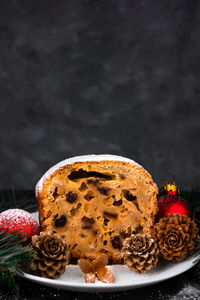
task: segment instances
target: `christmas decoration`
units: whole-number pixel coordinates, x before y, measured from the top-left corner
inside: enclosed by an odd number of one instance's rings
[[[37,222],[31,214],[21,209],[10,209],[5,211],[0,214],[0,232],[7,230],[6,231],[7,235],[8,233],[21,232],[21,233],[22,234],[17,236],[21,239],[25,239],[25,241],[23,241],[23,244],[27,244],[30,242],[31,236],[38,234],[39,234],[39,226]]]
[[[13,218],[5,218],[4,224],[0,213],[0,293],[11,293],[8,291],[13,291],[19,295],[19,288],[15,280],[16,270],[24,265],[30,264],[29,260],[32,258],[31,264],[34,270],[33,273],[38,275],[42,272],[38,267],[44,266],[44,256],[46,262],[53,262],[41,252],[49,253],[41,244],[41,248],[32,245],[35,254],[33,260],[33,251],[27,246],[22,245],[27,235],[21,228],[12,226],[15,224],[8,224]],[[192,253],[199,252],[199,248],[195,247],[196,243],[200,243],[200,239],[197,239],[197,227],[194,222],[185,216],[178,215],[171,221],[171,214],[165,215],[165,211],[162,217],[156,225],[155,231],[154,244],[159,244],[160,252],[165,259],[176,261],[184,259],[192,250]],[[180,185],[180,196],[179,189],[172,184],[169,184],[162,187],[164,192],[164,197],[171,197],[171,204],[169,205],[165,202],[167,209],[172,204],[177,197],[187,200],[188,204],[184,213],[190,215],[188,207],[191,208],[192,215],[196,223],[200,226],[200,186],[195,186],[192,189],[186,190]],[[108,262],[107,255],[102,257],[101,255],[92,261],[85,260],[81,266],[88,266],[88,269],[85,269],[84,276],[86,282],[95,282],[96,278],[105,282],[114,282],[114,277],[111,271],[105,267]],[[14,191],[10,192],[6,191],[6,193],[0,193],[0,206],[1,210],[19,205],[19,207],[28,210],[36,210],[35,202],[33,205],[32,198],[23,200],[24,196],[20,193],[16,197]],[[125,250],[135,255],[126,255],[127,259],[131,257],[130,264],[132,268],[133,257],[137,254],[137,251],[130,248]],[[142,260],[140,253],[138,261]],[[153,258],[155,265],[157,263],[155,258]],[[164,223],[162,219],[166,218]],[[39,234],[38,230],[35,234]],[[37,242],[38,246],[41,243]],[[59,262],[56,259],[56,264]],[[46,271],[44,272],[46,276]]]
[[[132,235],[124,240],[123,247],[122,251],[124,252],[124,264],[126,265],[132,270],[136,272],[144,273],[148,271],[157,264],[158,260],[159,249],[158,248],[156,243],[152,237],[153,236],[141,234],[135,234],[137,235]]]
[[[191,217],[191,210],[189,205],[183,198],[179,196],[180,192],[179,188],[175,184],[171,184],[167,182],[165,182],[162,186],[163,191],[164,189],[165,195],[162,196],[158,198],[158,212],[156,216],[156,222],[157,222],[164,216],[168,214],[178,213],[184,215],[188,215],[186,216]]]
[[[114,276],[111,270],[105,267],[108,263],[108,258],[106,254],[101,254],[95,259],[91,262],[87,259],[80,259],[78,260],[78,264],[81,270],[84,274],[84,278],[86,283],[94,283],[96,279],[96,276],[101,281],[105,283],[110,283],[114,282]]]
[[[160,219],[159,223],[156,224],[154,233],[155,239],[157,242],[161,253],[166,260],[182,261],[187,257],[190,252],[194,249],[195,243],[194,239],[196,238],[198,233],[198,229],[196,223],[189,218],[188,216],[175,213],[176,214],[169,214]]]
[[[55,279],[59,278],[61,274],[65,273],[65,268],[69,261],[69,255],[66,244],[60,235],[56,233],[46,232],[41,232],[39,236],[32,236],[32,246],[35,254],[33,259],[30,264],[30,268],[33,272],[36,275],[47,278]]]
[[[175,195],[180,194],[180,190],[178,186],[176,186],[175,182],[172,184],[167,181],[163,183],[161,187],[161,191],[162,190],[166,193],[164,194],[171,195]]]
[[[6,224],[2,224],[0,227],[1,232],[0,233],[0,292],[2,291],[13,290],[17,294],[19,294],[19,289],[17,284],[15,280],[16,271],[19,266],[25,264],[32,257],[32,253],[30,248],[22,246],[20,241],[22,240],[23,236],[23,232],[14,231],[8,234],[8,228],[2,231],[2,227]]]
[[[19,295],[19,286],[16,280],[16,270],[24,265],[26,265],[33,255],[32,250],[27,246],[23,246],[22,243],[25,243],[26,238],[23,230],[17,230],[16,227],[9,227],[7,222],[3,223],[1,219],[0,232],[0,296],[2,292],[6,296],[12,293]],[[32,202],[32,196],[29,200],[30,192],[17,192],[16,194],[14,188],[2,192],[0,189],[0,212],[4,211],[9,208],[16,208],[17,205],[19,205],[24,209],[34,209],[37,207]]]

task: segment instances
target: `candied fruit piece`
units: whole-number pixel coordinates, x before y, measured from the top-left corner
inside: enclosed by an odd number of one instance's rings
[[[92,261],[92,265],[95,270],[97,270],[104,267],[108,264],[108,256],[106,254],[102,254],[100,255],[96,258],[96,259]]]
[[[86,273],[88,274],[84,274],[84,279],[86,283],[95,283],[96,277],[95,273]]]
[[[84,259],[79,259],[78,262],[78,264],[80,268],[83,273],[89,273],[93,272],[93,268],[90,262],[88,261],[90,260]]]
[[[111,270],[107,268],[103,267],[105,268],[101,268],[97,270],[97,276],[99,280],[105,283],[113,283],[114,281],[114,276]]]

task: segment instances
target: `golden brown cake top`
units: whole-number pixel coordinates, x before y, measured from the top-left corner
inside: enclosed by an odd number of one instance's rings
[[[36,186],[35,193],[36,191],[36,198],[42,190],[43,189],[43,185],[46,180],[50,178],[50,177],[54,172],[60,168],[61,168],[66,165],[73,164],[79,162],[86,162],[97,161],[95,162],[104,161],[118,161],[125,162],[129,163],[133,165],[136,165],[147,172],[148,173],[144,168],[133,160],[122,156],[106,154],[100,154],[94,155],[96,154],[90,154],[92,155],[87,155],[75,156],[71,158],[66,159],[58,163],[49,169],[42,177],[38,182]]]

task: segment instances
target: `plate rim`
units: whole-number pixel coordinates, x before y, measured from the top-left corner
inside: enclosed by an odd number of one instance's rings
[[[142,282],[131,283],[125,284],[127,283],[116,283],[118,282],[110,283],[104,283],[98,281],[98,285],[94,283],[75,283],[71,282],[69,283],[59,279],[56,280],[54,279],[45,278],[34,275],[27,273],[21,269],[16,270],[16,274],[20,277],[36,283],[42,284],[48,286],[55,288],[59,288],[65,290],[77,291],[86,292],[90,291],[95,292],[105,292],[121,290],[121,291],[139,288],[146,286],[155,284],[177,276],[185,272],[193,267],[198,263],[198,259],[200,259],[200,254],[194,254],[194,253],[189,256],[183,261],[179,262],[172,262],[168,261],[173,265],[168,270],[172,272],[164,272],[160,277],[160,273],[158,272],[151,278],[147,277],[140,281]],[[31,214],[37,219],[38,215],[38,211]],[[177,264],[181,265],[181,268],[176,268]],[[112,267],[110,264],[108,267]],[[123,265],[118,265],[121,266]]]
[[[179,269],[177,271],[170,274],[165,273],[160,277],[159,271],[154,278],[148,279],[150,278],[145,278],[139,283],[134,284],[134,283],[135,282],[126,284],[124,283],[115,283],[117,282],[106,284],[108,283],[103,283],[99,282],[98,281],[99,285],[95,285],[94,283],[72,283],[74,282],[68,283],[63,280],[58,280],[45,278],[34,275],[27,273],[20,269],[16,270],[16,274],[22,278],[41,284],[47,285],[56,288],[62,288],[68,290],[79,290],[87,292],[88,290],[92,290],[96,293],[99,289],[102,293],[105,289],[106,293],[109,290],[124,290],[140,288],[141,287],[155,284],[177,276],[185,272],[190,269],[198,263],[194,261],[194,257],[188,257],[190,258],[189,264],[184,267],[185,268]],[[196,256],[195,255],[195,259],[196,261],[199,257],[200,259],[200,254]],[[188,262],[187,258],[184,262]]]

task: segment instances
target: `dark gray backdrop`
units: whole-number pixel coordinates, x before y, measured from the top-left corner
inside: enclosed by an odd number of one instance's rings
[[[33,189],[40,176],[50,167],[61,160],[78,154],[99,153],[118,154],[132,158],[143,165],[152,175],[158,184],[167,179],[175,179],[188,186],[200,182],[200,159],[199,155],[200,135],[200,0],[167,1],[157,0],[148,1],[105,0],[29,1],[0,1],[0,178],[0,188],[12,187],[17,188]]]

